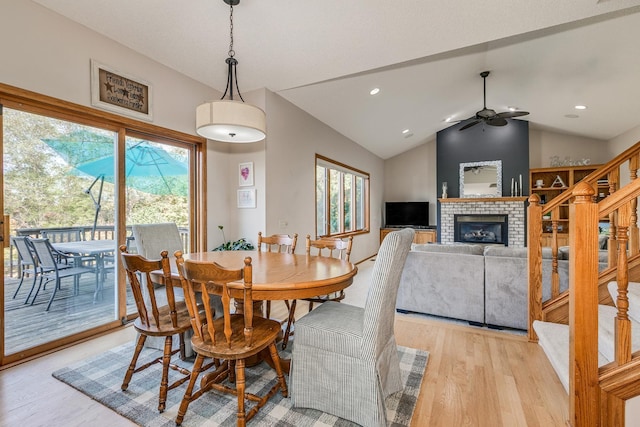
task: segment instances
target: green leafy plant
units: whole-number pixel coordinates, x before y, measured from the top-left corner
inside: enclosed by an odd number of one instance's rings
[[[230,251],[249,250],[253,250],[255,249],[254,245],[246,240],[246,238],[242,238],[235,241],[227,241],[224,233],[223,226],[219,225],[218,227],[222,234],[224,243],[211,250],[214,251]]]

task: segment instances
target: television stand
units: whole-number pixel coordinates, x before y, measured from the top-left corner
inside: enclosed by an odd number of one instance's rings
[[[412,243],[420,244],[433,243],[437,242],[437,233],[436,229],[430,228],[415,228],[415,235]],[[380,243],[389,232],[402,229],[399,227],[386,227],[380,229]]]

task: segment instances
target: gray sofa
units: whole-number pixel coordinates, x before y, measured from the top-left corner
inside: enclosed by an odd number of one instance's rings
[[[490,245],[475,245],[455,244],[449,245],[427,244],[425,245],[414,245],[406,261],[398,293],[396,308],[400,311],[421,313],[469,321],[474,324],[486,324],[491,326],[523,329],[527,329],[528,305],[527,249]],[[543,248],[543,298],[550,298],[551,267],[551,249]],[[568,287],[568,260],[559,260],[559,267],[561,291]]]

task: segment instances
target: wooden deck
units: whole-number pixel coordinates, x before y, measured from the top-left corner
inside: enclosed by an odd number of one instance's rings
[[[31,287],[31,279],[27,277],[15,299],[12,298],[19,282],[17,279],[5,276],[5,348],[6,354],[12,354],[25,349],[95,327],[115,319],[114,274],[107,274],[101,298],[94,303],[95,277],[90,274],[81,276],[79,291],[79,295],[73,295],[73,278],[62,279],[62,287],[58,291],[49,311],[44,311],[51,295],[53,284],[49,284],[46,289],[40,291],[34,305],[25,305],[25,300]],[[127,293],[128,312],[135,312],[135,307],[129,289]]]

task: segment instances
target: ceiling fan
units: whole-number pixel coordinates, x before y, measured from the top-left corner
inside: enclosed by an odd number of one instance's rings
[[[479,74],[483,78],[484,94],[484,104],[483,109],[479,111],[472,117],[466,120],[471,120],[459,129],[460,132],[471,127],[481,122],[483,122],[491,126],[504,126],[509,122],[505,119],[527,115],[529,114],[529,112],[523,111],[512,111],[497,113],[492,109],[488,109],[486,106],[486,78],[490,73],[490,71],[484,71]]]

